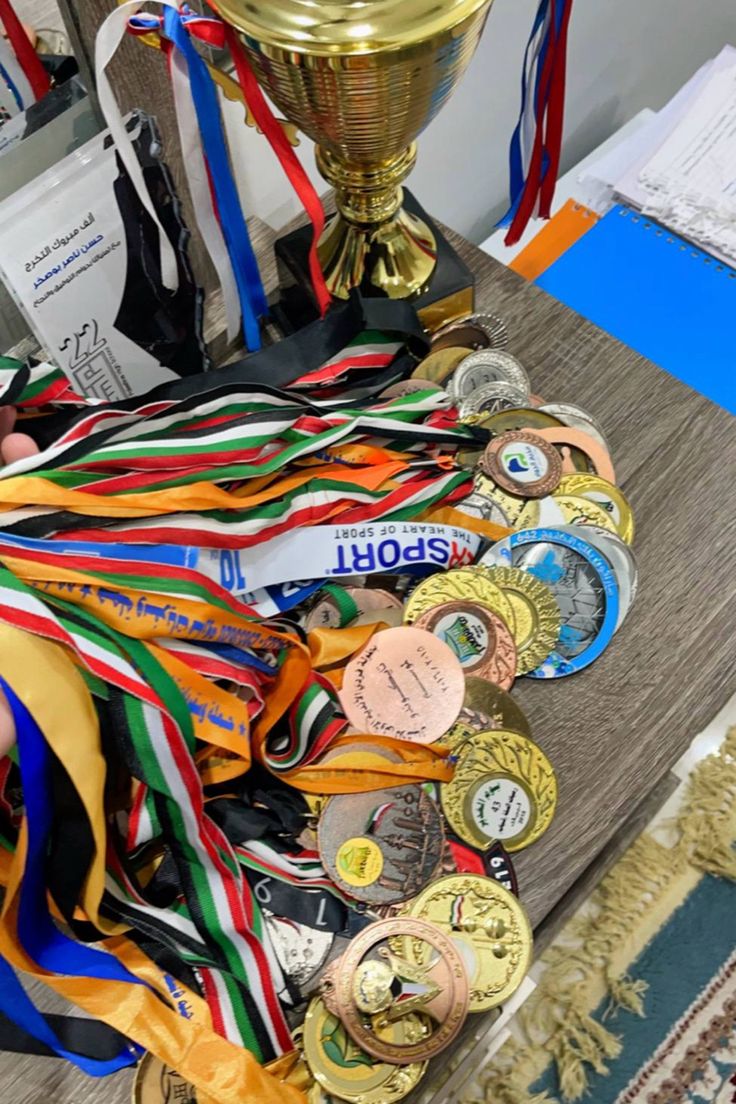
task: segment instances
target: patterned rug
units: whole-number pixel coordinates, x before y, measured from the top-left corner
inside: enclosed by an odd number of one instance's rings
[[[687,781],[679,813],[671,824],[639,838],[602,882],[591,899],[544,955],[537,989],[512,1022],[512,1036],[466,1090],[462,1104],[543,1104],[584,1099],[596,1104],[736,1104],[736,762],[736,729],[732,729],[719,752],[700,762]]]

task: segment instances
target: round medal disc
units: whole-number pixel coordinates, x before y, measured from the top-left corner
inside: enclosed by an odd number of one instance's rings
[[[458,365],[449,382],[448,393],[456,401],[464,398],[487,383],[503,382],[510,384],[529,396],[529,379],[520,361],[508,352],[499,350],[482,349],[470,354]]]
[[[346,666],[340,698],[343,709],[349,721],[361,732],[392,737],[420,743],[430,743],[438,739],[456,720],[464,695],[464,678],[461,665],[450,648],[435,636],[422,630],[405,626],[378,631]]]
[[[472,415],[487,413],[494,413],[512,407],[524,406],[528,399],[528,392],[523,389],[503,381],[485,383],[462,398],[459,408],[459,416],[461,420]]]
[[[625,495],[616,485],[592,473],[569,473],[563,475],[558,489],[559,493],[576,495],[590,500],[602,506],[607,512],[613,521],[617,531],[626,544],[632,544],[634,533],[634,521],[632,509]]]
[[[196,1088],[149,1051],[143,1056],[136,1070],[132,1096],[133,1104],[197,1104]]]
[[[475,567],[456,568],[429,576],[417,585],[410,595],[405,605],[404,616],[406,622],[410,623],[434,607],[453,601],[469,601],[486,607],[499,616],[513,633],[515,628],[511,603],[498,586],[490,582],[484,573],[478,571]]]
[[[488,430],[495,435],[507,432],[526,430],[532,432],[542,428],[553,428],[563,424],[556,418],[535,408],[526,406],[527,407],[512,408],[490,415],[485,415],[477,424]]]
[[[501,730],[475,733],[455,750],[458,761],[453,779],[441,786],[442,809],[451,828],[462,840],[481,850],[486,850],[499,840],[507,851],[514,852],[530,845],[546,831],[553,817],[557,801],[557,781],[549,760],[533,741],[519,733]]]
[[[405,914],[434,923],[452,937],[462,951],[464,945],[470,953],[463,953],[464,959],[475,963],[474,974],[469,974],[470,990],[469,1012],[473,1013],[484,1012],[506,1001],[516,990],[526,974],[531,963],[533,940],[530,924],[525,912],[516,897],[493,879],[475,874],[458,873],[441,878],[426,889],[413,901],[406,906]],[[405,937],[402,941],[404,956],[419,962],[426,953],[426,945]]]
[[[564,519],[563,524],[577,526],[597,526],[617,535],[616,527],[612,519],[603,506],[581,496],[559,493],[559,488],[552,497],[559,509]]]
[[[502,434],[490,442],[483,455],[481,466],[484,472],[503,489],[526,498],[539,498],[549,494],[558,486],[562,471],[562,461],[558,452],[536,433],[525,431],[516,431]]]
[[[560,612],[551,589],[523,570],[498,566],[488,568],[489,578],[509,596],[514,612],[517,646],[517,674],[521,675],[533,670],[552,652],[559,638],[561,625]],[[496,678],[490,680],[502,685]]]
[[[449,378],[457,366],[468,354],[468,349],[453,345],[431,351],[412,372],[412,379],[428,380],[429,382],[441,385]]]
[[[339,1018],[328,1010],[323,1000],[317,996],[310,1003],[305,1016],[303,1042],[305,1058],[316,1081],[328,1094],[353,1104],[391,1104],[402,1099],[419,1083],[427,1068],[427,1061],[401,1066],[376,1061],[359,1048],[348,1034]],[[406,1044],[423,1035],[425,1028],[420,1017],[415,1015],[397,1020],[387,1030],[391,1043]]]
[[[503,729],[518,732],[530,738],[531,729],[526,716],[514,697],[488,681],[472,676],[467,676],[465,684],[465,695],[462,709],[457,722],[467,723],[476,730],[495,729]]]
[[[508,520],[501,507],[493,500],[475,488],[466,498],[454,504],[454,509],[462,513],[509,528]]]
[[[623,541],[619,536],[593,526],[587,526],[585,530],[585,539],[601,553],[609,563],[615,573],[619,589],[619,614],[615,631],[620,628],[634,602],[638,587],[638,566],[632,548]],[[561,530],[578,536],[575,527],[569,526],[560,526]]]
[[[516,530],[522,529],[544,527],[553,527],[559,524],[563,524],[565,520],[563,512],[557,504],[554,496],[550,495],[539,499],[528,499],[514,527]]]
[[[554,678],[568,675],[583,669],[597,659],[610,642],[618,622],[619,596],[615,572],[599,551],[583,538],[557,528],[521,530],[496,543],[484,555],[481,562],[489,566],[496,564],[522,568],[547,585],[555,597],[561,616],[560,637],[557,646],[540,666],[529,673],[528,678]]]
[[[390,399],[402,397],[422,391],[432,391],[441,390],[440,385],[424,378],[409,378],[390,385],[381,392],[378,397],[381,399]]]
[[[442,862],[444,839],[442,818],[438,807],[420,786],[410,784],[385,790],[334,796],[328,802],[318,823],[318,844],[321,860],[330,878],[349,895],[370,905],[382,905],[405,901],[420,891],[432,878]]]
[[[437,925],[410,917],[401,916],[371,924],[351,940],[343,956],[333,964],[325,980],[325,1001],[337,1014],[354,1041],[365,1051],[379,1060],[403,1065],[428,1059],[447,1047],[459,1033],[467,1016],[469,1000],[468,979],[464,962],[453,941]],[[422,1040],[404,1045],[387,1041],[383,1035],[394,1014],[398,1016],[402,1008],[408,1013],[420,1012],[430,1020],[434,1031]],[[389,950],[402,936],[424,941],[431,949],[427,963],[418,966]],[[361,991],[367,1000],[376,999],[382,989],[392,1001],[392,1005],[380,1004],[367,1027],[366,1015],[356,1005],[356,992]],[[407,981],[416,991],[395,1002],[391,977],[400,982]]]
[[[478,348],[501,348],[506,346],[508,338],[505,322],[495,316],[486,314],[476,314],[451,322],[443,326],[430,337],[432,350],[453,346],[466,346],[469,350]]]
[[[539,436],[558,447],[563,457],[563,471],[568,472],[574,472],[577,468],[571,454],[576,450],[582,453],[593,467],[595,473],[609,481],[615,484],[615,473],[609,453],[589,434],[574,428],[565,426],[561,428],[537,430]]]
[[[420,616],[414,624],[434,634],[453,650],[466,675],[473,674],[486,678],[507,690],[513,685],[517,666],[517,651],[514,637],[505,622],[489,609],[475,603],[456,601],[432,608]]]
[[[553,416],[565,425],[582,430],[596,439],[603,449],[610,451],[605,435],[599,423],[588,412],[572,404],[562,403],[542,404],[541,410]]]
[[[519,527],[519,520],[526,508],[533,500],[527,499],[519,495],[509,493],[499,486],[479,468],[474,475],[474,491],[483,495],[499,506],[507,519],[507,524],[513,528]]]

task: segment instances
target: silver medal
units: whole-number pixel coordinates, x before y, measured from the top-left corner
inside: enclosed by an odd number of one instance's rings
[[[525,394],[528,402],[530,386],[528,377],[521,363],[509,353],[504,351],[485,349],[472,353],[461,362],[455,371],[449,383],[448,392],[454,399],[463,399],[474,391],[487,383],[504,382],[512,385]]]
[[[475,414],[486,413],[496,413],[502,410],[526,405],[529,396],[521,389],[506,382],[499,381],[484,384],[473,391],[464,398],[459,407],[459,418],[463,419]]]

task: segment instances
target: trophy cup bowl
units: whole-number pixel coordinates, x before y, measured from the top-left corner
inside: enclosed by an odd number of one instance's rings
[[[442,107],[463,74],[477,46],[492,0],[218,0],[218,10],[240,33],[255,75],[277,108],[315,142],[318,169],[334,190],[337,212],[320,239],[319,256],[330,293],[344,299],[355,285],[392,298],[418,297],[430,287],[438,256],[437,235],[423,219],[404,208],[401,184],[416,161],[416,139]]]

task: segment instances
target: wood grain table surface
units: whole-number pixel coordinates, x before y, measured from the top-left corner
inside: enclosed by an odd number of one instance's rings
[[[560,789],[558,813],[547,835],[515,859],[523,902],[536,929],[569,894],[667,774],[694,736],[708,723],[735,689],[733,627],[736,622],[736,448],[733,419],[727,413],[456,236],[449,235],[477,277],[477,309],[500,315],[508,325],[510,349],[529,371],[533,391],[550,401],[577,402],[601,422],[609,441],[618,481],[633,504],[637,528],[634,545],[640,568],[639,594],[632,612],[606,653],[585,672],[550,683],[520,679],[513,691],[530,718],[533,734],[556,767]],[[119,1104],[130,1099],[130,1070],[96,1083],[60,1061],[1,1054],[0,1083],[2,1104]],[[257,233],[259,253],[267,257],[272,235],[261,226]],[[59,1008],[44,992],[43,1008]],[[267,284],[273,284],[275,270],[269,262]]]

